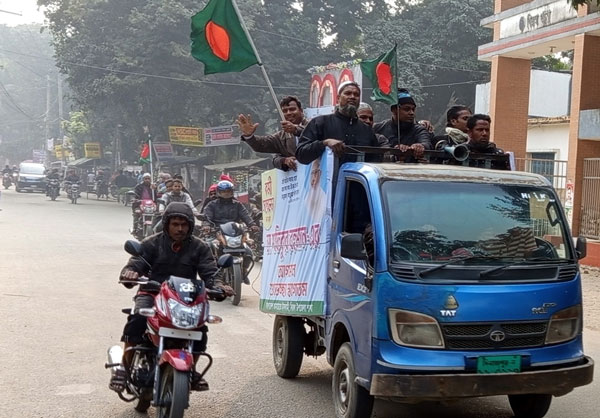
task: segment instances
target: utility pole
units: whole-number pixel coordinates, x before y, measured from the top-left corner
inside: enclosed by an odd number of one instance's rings
[[[59,72],[57,76],[58,94],[58,109],[59,131],[59,135],[62,139],[63,135],[63,126],[62,124],[64,119],[63,116],[63,101],[62,80]]]
[[[47,83],[46,88],[46,110],[44,118],[45,128],[45,136],[44,140],[45,144],[47,144],[50,135],[49,130],[50,132],[49,120],[50,120],[49,116],[50,110],[50,77],[48,74],[46,78]],[[45,146],[46,149],[46,145]]]

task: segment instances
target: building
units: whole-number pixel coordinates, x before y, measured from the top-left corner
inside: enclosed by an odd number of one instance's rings
[[[600,169],[600,78],[598,74],[600,67],[600,13],[597,6],[587,5],[574,10],[566,0],[495,0],[494,15],[482,20],[481,25],[493,29],[493,41],[479,47],[478,55],[480,60],[491,61],[492,67],[489,100],[490,114],[493,118],[492,139],[502,148],[513,150],[517,158],[525,159],[527,154],[530,113],[530,92],[534,85],[531,74],[531,59],[565,50],[574,50],[574,57],[569,110],[569,129],[567,181],[573,183],[572,220],[573,234],[600,240],[600,181],[596,178]],[[590,245],[587,263],[600,265],[600,245]],[[539,124],[539,129],[548,129],[549,124]]]

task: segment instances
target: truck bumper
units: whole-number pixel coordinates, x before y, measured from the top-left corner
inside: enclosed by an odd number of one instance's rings
[[[592,382],[594,363],[590,357],[584,357],[579,364],[558,368],[526,371],[519,373],[485,374],[373,374],[369,391],[372,396],[383,398],[394,398],[399,401],[418,400],[434,400],[516,394],[551,394],[555,396],[565,395],[577,387],[586,385]]]

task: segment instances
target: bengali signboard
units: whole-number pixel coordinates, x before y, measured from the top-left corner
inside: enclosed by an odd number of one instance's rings
[[[240,135],[236,134],[237,126],[235,125],[226,125],[228,126],[223,126],[208,128],[204,128],[204,146],[210,146],[233,145],[240,144]]]
[[[169,139],[171,144],[192,147],[204,147],[204,133],[202,128],[191,127],[187,127],[169,126]]]
[[[263,224],[263,238],[264,250],[260,302],[260,309],[264,312],[292,315],[322,315],[326,314],[327,262],[330,242],[333,163],[332,153],[328,151],[322,158],[308,165],[298,164],[298,170],[286,172],[278,170],[271,170],[262,174]]]
[[[63,157],[63,150],[62,145],[55,145],[54,148],[55,157],[58,159],[62,159]]]
[[[32,153],[32,159],[34,163],[45,163],[46,158],[46,154],[45,150],[42,150],[34,149]]]
[[[84,143],[84,150],[85,158],[101,158],[101,148],[100,143],[96,142],[92,142],[88,143]]]
[[[165,161],[173,158],[174,156],[173,148],[171,143],[163,142],[153,142],[152,145],[156,156],[159,161]]]

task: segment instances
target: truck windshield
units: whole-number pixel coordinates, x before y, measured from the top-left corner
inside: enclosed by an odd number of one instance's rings
[[[519,261],[544,262],[566,261],[572,258],[567,242],[566,228],[552,188],[526,186],[468,183],[395,181],[387,181],[382,185],[390,231],[390,262],[395,263],[446,263],[456,260],[476,264],[505,264]]]

